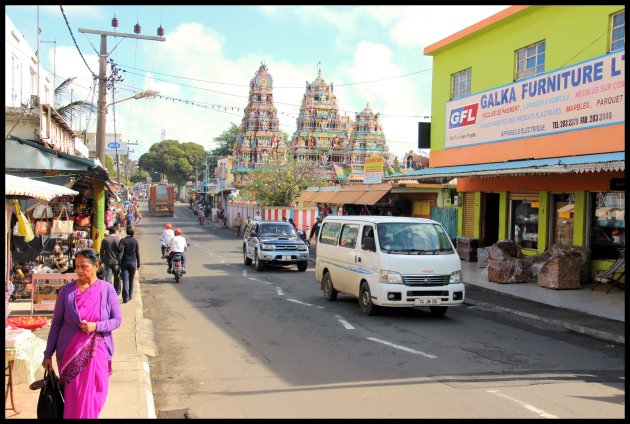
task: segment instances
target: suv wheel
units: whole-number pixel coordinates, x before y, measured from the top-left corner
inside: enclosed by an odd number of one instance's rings
[[[258,251],[256,250],[254,254],[254,266],[257,272],[258,271],[262,271],[265,267],[265,263],[259,259]]]
[[[305,272],[307,269],[308,265],[308,261],[302,261],[297,263],[297,268],[299,272]]]
[[[247,250],[246,246],[243,246],[243,257],[244,265],[246,265],[248,266],[252,264],[252,259],[248,258],[247,255]]]

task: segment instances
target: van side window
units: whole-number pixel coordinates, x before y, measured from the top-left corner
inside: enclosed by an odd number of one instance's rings
[[[338,243],[338,239],[339,231],[341,227],[341,224],[337,222],[328,222],[324,223],[320,232],[321,233],[319,243],[336,246]]]
[[[356,244],[359,232],[359,224],[347,224],[343,226],[340,238],[340,243],[338,244],[342,247],[353,248],[357,245]]]

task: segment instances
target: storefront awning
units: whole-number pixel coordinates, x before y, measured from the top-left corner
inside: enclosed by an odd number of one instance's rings
[[[387,180],[409,179],[413,178],[419,181],[430,182],[444,182],[457,177],[485,177],[515,175],[558,174],[611,171],[625,171],[625,152],[610,153],[537,159],[454,166],[427,168],[402,174],[396,174],[382,179]]]
[[[66,187],[26,178],[5,174],[5,196],[22,196],[34,198],[48,202],[58,197],[65,196],[75,196],[79,194],[79,192]]]
[[[321,193],[318,191],[305,191],[300,194],[300,195],[296,201],[297,202],[306,202],[310,201],[317,196],[318,193]]]
[[[360,198],[353,202],[354,204],[363,205],[374,205],[383,197],[390,191],[388,190],[377,190],[373,191],[365,192]]]
[[[357,184],[338,187],[336,190],[316,191],[304,191],[297,200],[297,202],[304,202],[325,203],[342,205],[346,204],[367,205],[373,205],[390,191],[391,187],[389,183],[372,185],[366,184]]]

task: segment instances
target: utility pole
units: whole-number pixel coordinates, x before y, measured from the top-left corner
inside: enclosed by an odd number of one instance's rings
[[[140,26],[136,25],[137,29],[136,34],[128,34],[79,28],[79,32],[100,35],[101,39],[100,45],[99,62],[99,88],[97,106],[97,125],[96,148],[96,155],[103,167],[105,166],[105,155],[106,115],[107,111],[106,96],[106,61],[108,54],[112,53],[116,47],[109,53],[107,51],[107,36],[116,37],[142,39],[157,41],[165,41],[166,37],[143,36],[139,35],[140,30]],[[95,203],[96,215],[93,220],[92,235],[94,242],[94,248],[99,251],[104,234],[105,196],[104,187],[104,182],[97,181],[93,185],[93,190]]]

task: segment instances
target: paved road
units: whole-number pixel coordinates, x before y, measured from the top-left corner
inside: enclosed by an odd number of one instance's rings
[[[150,359],[152,381],[158,417],[222,418],[327,418],[334,417],[479,418],[624,418],[624,351],[583,336],[562,331],[545,323],[525,321],[476,306],[451,307],[445,317],[435,318],[423,309],[392,309],[374,317],[363,317],[355,300],[341,295],[336,302],[325,302],[311,268],[302,274],[293,267],[272,269],[261,273],[243,265],[240,241],[228,230],[198,224],[183,205],[178,205],[175,218],[146,218],[139,240],[143,249],[143,299],[146,317],[152,319],[159,353]],[[166,221],[182,228],[190,243],[188,274],[178,286],[173,282],[159,256],[159,235]]]

